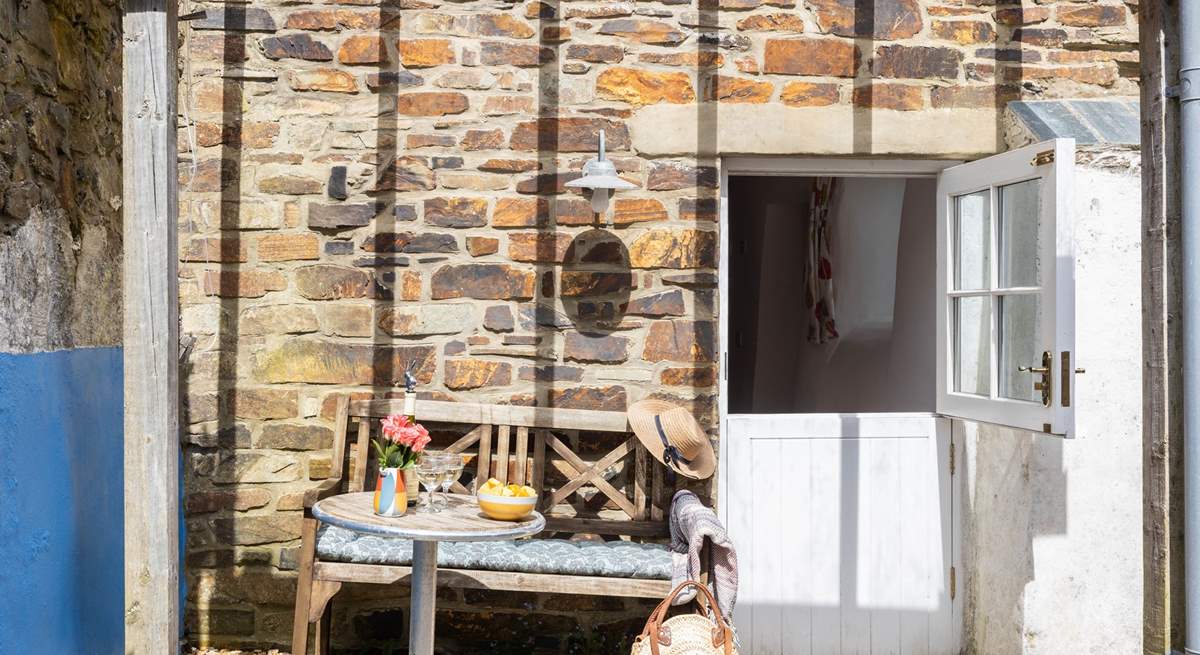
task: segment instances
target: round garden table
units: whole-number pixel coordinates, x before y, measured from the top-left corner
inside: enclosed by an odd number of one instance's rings
[[[402,517],[383,517],[373,513],[373,492],[360,492],[333,496],[317,502],[312,509],[313,516],[321,522],[365,534],[413,540],[409,648],[410,655],[433,655],[438,541],[496,541],[511,540],[536,534],[545,528],[545,518],[536,511],[522,521],[499,521],[488,518],[481,511],[474,497],[454,494],[448,496],[449,506],[436,513],[418,513],[411,507]]]

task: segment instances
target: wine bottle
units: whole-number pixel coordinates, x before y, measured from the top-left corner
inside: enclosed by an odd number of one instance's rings
[[[416,423],[415,410],[416,392],[415,394],[416,379],[412,372],[413,365],[411,362],[404,372],[405,393],[404,412],[410,423]]]

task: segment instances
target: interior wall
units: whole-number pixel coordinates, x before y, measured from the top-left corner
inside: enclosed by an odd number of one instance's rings
[[[807,237],[811,179],[798,177],[735,177],[730,180],[731,268],[732,279],[730,303],[730,409],[736,412],[767,412],[790,406],[802,374],[799,363],[806,345],[807,317],[804,296],[804,263],[808,256]]]
[[[896,383],[891,386],[889,398],[893,408],[912,407],[922,411],[934,411],[936,407],[936,296],[935,292],[936,260],[936,178],[915,178],[907,180],[898,243],[897,288],[894,325],[887,361],[888,379]]]
[[[804,265],[807,255],[809,177],[732,178],[731,187],[730,409],[734,413],[933,411],[934,407],[934,351],[935,181],[931,179],[842,178],[834,202],[832,244],[836,316],[839,338],[824,345],[807,342],[807,311],[804,298]]]

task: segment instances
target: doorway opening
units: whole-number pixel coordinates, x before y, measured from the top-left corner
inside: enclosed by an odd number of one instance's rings
[[[935,411],[936,326],[936,180],[928,177],[835,177],[827,220],[831,234],[825,263],[832,269],[832,316],[838,337],[817,344],[808,337],[813,309],[806,298],[813,251],[810,237],[814,176],[730,176],[728,190],[728,414],[931,412]]]
[[[744,175],[735,167],[723,186],[723,341],[725,360],[721,507],[731,535],[746,558],[735,619],[746,651],[846,653],[885,651],[952,655],[961,649],[961,597],[956,597],[954,572],[960,549],[954,514],[956,490],[949,464],[954,446],[948,420],[937,415],[937,323],[938,179],[910,162],[831,162],[828,174],[809,161],[794,175],[795,163],[776,161],[780,169],[755,168]],[[808,283],[811,274],[833,282],[818,293],[832,309],[823,325],[825,340],[809,338],[815,314]],[[823,245],[810,234],[814,219],[828,227]]]

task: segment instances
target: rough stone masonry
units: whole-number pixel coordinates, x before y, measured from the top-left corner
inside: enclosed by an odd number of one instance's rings
[[[184,333],[194,340],[185,379],[189,630],[201,644],[285,644],[289,637],[302,492],[329,475],[332,394],[386,395],[411,363],[427,397],[614,410],[645,397],[667,398],[690,407],[712,429],[716,419],[717,156],[725,154],[972,156],[1000,149],[1002,108],[1007,99],[1136,95],[1136,2],[1017,3],[989,0],[598,0],[331,0],[320,2],[273,0],[250,4],[185,2],[185,10],[209,9],[206,18],[182,25],[180,292]],[[464,651],[618,652],[651,606],[607,598],[555,597],[442,590],[438,637]],[[335,601],[335,645],[380,646],[403,638],[406,611],[397,591],[348,590]],[[610,214],[597,220],[584,197],[563,187],[594,153],[601,128],[619,172],[639,188],[616,195]]]
[[[0,352],[26,352],[121,344],[121,266],[120,61],[110,57],[120,46],[120,11],[115,0],[0,0]]]

